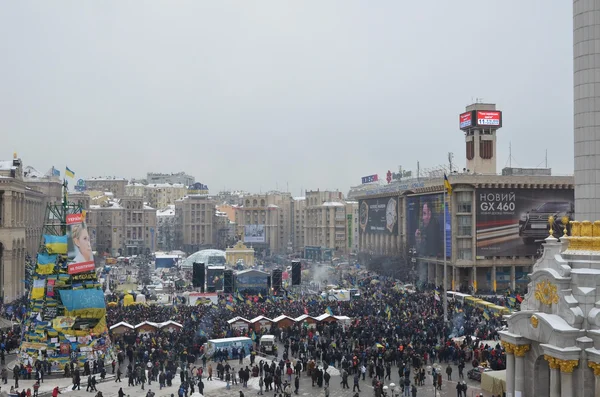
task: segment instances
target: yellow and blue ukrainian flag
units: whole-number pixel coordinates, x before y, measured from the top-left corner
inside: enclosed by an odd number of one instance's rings
[[[444,185],[447,191],[448,195],[451,195],[452,193],[452,187],[448,179],[446,174],[444,174]]]
[[[75,174],[74,171],[70,170],[69,167],[66,167],[65,174],[67,177],[74,178]]]

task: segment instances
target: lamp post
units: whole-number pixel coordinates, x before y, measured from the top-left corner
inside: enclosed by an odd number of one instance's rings
[[[390,382],[389,387],[391,391],[391,397],[396,397],[395,390],[396,386],[395,383],[391,383]]]

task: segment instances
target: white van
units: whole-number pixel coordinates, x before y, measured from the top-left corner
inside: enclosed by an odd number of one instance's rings
[[[276,352],[277,348],[275,341],[275,336],[273,335],[263,335],[260,339],[259,345],[260,349],[260,352],[270,355],[275,355],[275,350]]]

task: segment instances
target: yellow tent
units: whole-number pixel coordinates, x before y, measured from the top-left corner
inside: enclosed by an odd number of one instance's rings
[[[135,302],[133,296],[130,294],[126,294],[123,299],[123,306],[127,307],[128,306],[135,304]]]

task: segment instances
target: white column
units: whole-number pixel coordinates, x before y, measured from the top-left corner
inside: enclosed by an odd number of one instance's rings
[[[515,393],[514,394],[515,397],[520,397],[524,395],[525,387],[524,359],[524,357],[530,349],[530,345],[517,345],[513,347],[515,359],[514,372],[514,377],[515,381],[514,386]]]
[[[560,360],[556,359],[557,363],[559,363],[560,367],[561,377],[560,381],[561,387],[561,396],[573,396],[573,383],[572,374],[574,369],[578,364],[578,360]]]
[[[561,386],[561,396],[572,396],[573,394],[572,372],[562,372],[561,370],[561,378],[560,382]]]
[[[558,367],[553,367],[551,364],[550,369],[550,397],[560,397],[561,395],[561,375],[560,371]]]
[[[515,383],[515,357],[512,350],[508,344],[502,344],[505,345],[506,357],[506,397],[514,397]]]

